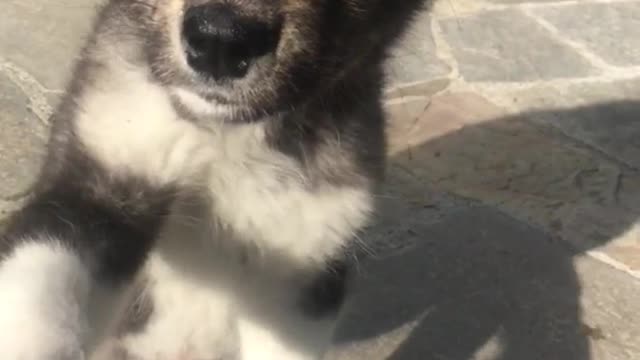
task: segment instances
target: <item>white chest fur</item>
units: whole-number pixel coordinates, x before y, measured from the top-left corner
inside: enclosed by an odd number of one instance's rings
[[[208,234],[214,237],[223,235],[234,239],[214,239],[218,241],[238,241],[257,248],[264,252],[273,252],[303,266],[320,262],[334,253],[365,223],[372,206],[370,196],[366,189],[330,186],[310,187],[300,163],[270,148],[265,141],[264,123],[237,125],[219,125],[206,130],[178,118],[170,103],[166,90],[149,82],[145,74],[123,66],[113,67],[95,89],[88,89],[79,101],[81,110],[76,119],[76,127],[81,140],[95,157],[113,171],[144,177],[153,184],[177,183],[181,186],[197,189],[202,196],[201,200],[210,205],[212,219],[201,219],[201,223],[208,225]]]
[[[78,100],[81,109],[75,119],[76,132],[89,152],[115,174],[133,175],[144,178],[154,185],[177,184],[189,190],[187,196],[178,199],[161,235],[147,268],[152,281],[149,291],[156,305],[156,311],[146,332],[129,338],[129,347],[144,355],[159,353],[171,356],[182,353],[181,343],[200,357],[222,348],[229,318],[237,326],[244,360],[264,359],[265,351],[279,360],[313,359],[328,338],[328,325],[304,319],[285,309],[293,308],[301,277],[321,266],[351,240],[367,220],[373,202],[367,189],[331,186],[312,186],[299,162],[270,148],[265,142],[265,123],[228,126],[223,124],[204,130],[177,116],[164,89],[148,82],[145,74],[117,65],[96,82],[100,85],[87,90]],[[289,334],[305,344],[290,348],[282,334]],[[280,314],[267,321],[257,314]],[[304,341],[296,338],[305,332]]]

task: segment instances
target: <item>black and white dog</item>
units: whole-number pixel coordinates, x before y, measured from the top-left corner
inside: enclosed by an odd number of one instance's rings
[[[347,250],[372,213],[375,189],[383,174],[385,147],[381,97],[384,56],[425,0],[110,0],[100,13],[94,30],[82,54],[66,96],[55,114],[47,159],[32,199],[11,221],[1,242],[0,285],[0,355],[7,360],[137,359],[142,360],[304,360],[321,358],[330,340],[344,294],[348,263]],[[141,325],[124,329],[123,321],[139,315],[131,304],[150,304],[152,309]]]

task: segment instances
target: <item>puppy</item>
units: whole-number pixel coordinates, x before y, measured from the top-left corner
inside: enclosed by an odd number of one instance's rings
[[[385,147],[382,101],[384,56],[425,0],[109,0],[102,10],[81,56],[66,95],[54,116],[48,154],[32,199],[11,221],[2,240],[0,271],[0,353],[9,360],[131,359],[139,360],[306,360],[321,358],[329,344],[345,292],[351,248],[375,207],[373,195],[383,175]],[[134,327],[125,325],[137,316],[145,318]]]

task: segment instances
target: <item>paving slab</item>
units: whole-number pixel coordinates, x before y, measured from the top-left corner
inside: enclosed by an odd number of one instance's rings
[[[610,64],[620,66],[627,66],[640,65],[640,2],[612,2],[608,3],[584,3],[564,6],[542,7],[531,10],[550,23],[569,39],[585,45],[595,54]]]
[[[2,0],[0,4],[0,13],[3,17],[0,26],[0,60],[8,61],[22,68],[37,79],[47,88],[51,90],[60,90],[64,88],[71,70],[72,60],[83,43],[91,24],[99,0],[57,0],[53,1],[33,0]]]
[[[558,86],[543,84],[510,92],[505,98],[512,100],[510,105],[517,107],[519,111],[536,112],[536,115],[531,117],[535,122],[555,127],[567,135],[585,143],[632,167],[640,169],[640,82],[640,77],[629,79],[596,83],[569,84]],[[555,109],[559,111],[543,111]]]
[[[559,1],[557,0],[489,0],[487,1],[491,3],[504,4],[519,4],[538,3],[556,3]]]
[[[618,163],[617,170],[606,172],[600,165],[589,169],[584,167],[576,178],[580,186],[585,186],[584,179],[589,179],[591,191],[601,188],[599,197],[589,196],[558,212],[556,219],[550,223],[560,234],[568,239],[583,239],[580,243],[607,244],[597,250],[624,264],[630,270],[640,275],[640,229],[637,224],[640,217],[640,147],[640,78],[631,78],[626,80],[556,85],[542,84],[504,94],[506,99],[512,99],[511,105],[526,116],[532,123],[557,129],[571,141],[584,144],[598,151],[611,160],[606,163]]]
[[[553,39],[545,29],[518,9],[488,11],[464,17],[440,20],[440,24],[444,37],[447,41],[458,64],[460,73],[466,81],[481,81],[512,82],[577,77],[594,74],[599,71],[593,68],[588,61],[569,47]]]
[[[29,110],[30,101],[20,88],[5,75],[0,73],[0,118],[0,200],[10,200],[24,196],[28,191],[35,180],[35,176],[40,166],[43,154],[43,148],[46,141],[47,129],[37,116]]]
[[[354,293],[349,299],[330,360],[381,360],[458,359],[511,360],[582,360],[586,359],[629,360],[640,358],[640,302],[634,300],[640,296],[640,282],[587,257],[573,258],[564,245],[543,233],[494,210],[480,207],[456,213],[438,223],[412,227],[410,232],[397,232],[388,237],[395,242],[395,237],[411,237],[415,246],[388,257],[364,260],[360,265]],[[419,223],[421,215],[417,211],[410,219]]]
[[[550,233],[571,243],[577,251],[587,251],[596,248],[623,262],[637,271],[635,257],[640,258],[640,241],[634,225],[640,217],[640,173],[577,142],[570,141],[564,134],[551,128],[541,127],[531,122],[530,117],[555,115],[583,119],[580,113],[598,112],[598,106],[545,113],[526,113],[514,116],[475,93],[451,93],[429,98],[418,97],[388,105],[392,120],[389,128],[391,157],[390,166],[415,183],[423,182],[433,188],[494,206],[523,220],[541,227]],[[418,186],[404,185],[404,191],[412,191]]]
[[[438,58],[432,32],[431,25],[432,18],[428,11],[424,10],[417,18],[416,21],[407,32],[403,39],[397,45],[388,63],[387,70],[389,84],[392,88],[400,86],[404,84],[411,84],[429,82],[444,78],[450,73],[451,69],[445,62]]]

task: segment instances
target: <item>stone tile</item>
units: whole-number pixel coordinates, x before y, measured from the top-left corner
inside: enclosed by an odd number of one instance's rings
[[[391,100],[414,96],[431,96],[446,89],[451,84],[451,80],[447,78],[441,78],[409,84],[400,84],[395,87],[389,88],[385,93],[385,98]]]
[[[557,0],[488,0],[489,2],[501,4],[514,4],[533,3],[556,3],[559,1]]]
[[[391,87],[396,87],[407,84],[419,83],[445,77],[448,75],[451,69],[448,65],[438,58],[434,41],[431,29],[431,16],[425,11],[420,15],[404,37],[398,44],[394,50],[387,66],[388,81]]]
[[[0,200],[6,200],[22,196],[27,192],[33,183],[40,164],[44,145],[46,141],[46,128],[35,115],[28,110],[29,100],[21,90],[4,75],[0,74],[0,116],[0,123],[2,127],[0,134]]]
[[[426,182],[407,177],[401,169],[391,168],[388,174],[386,183],[378,195],[378,211],[373,225],[364,231],[360,237],[362,241],[362,248],[356,249],[357,253],[375,257],[385,257],[415,246],[414,237],[396,236],[400,234],[412,233],[411,229],[417,225],[434,224],[463,210],[479,206],[476,203],[438,190]],[[414,219],[414,215],[418,211],[422,216],[418,219]]]
[[[0,57],[15,64],[34,76],[46,87],[50,89],[63,89],[71,70],[72,61],[84,38],[89,29],[98,0],[58,0],[54,1],[40,0],[2,0],[0,4],[0,13],[3,19],[0,23]]]
[[[431,11],[435,18],[455,18],[469,14],[483,12],[487,11],[488,4],[483,0],[466,0],[462,1],[456,0],[450,1],[431,1]]]
[[[422,96],[406,97],[397,101],[388,103],[387,110],[389,118],[387,133],[389,140],[389,151],[394,160],[399,153],[403,153],[410,158],[412,148],[417,148],[458,130],[470,124],[481,124],[505,115],[504,110],[492,104],[482,97],[474,93],[450,93],[432,97]],[[435,159],[440,155],[433,153]]]
[[[622,264],[630,271],[640,276],[640,214],[640,173],[636,171],[631,172],[621,171],[616,179],[608,179],[610,188],[610,198],[599,196],[586,197],[570,206],[565,206],[559,210],[555,220],[549,225],[562,236],[584,245],[592,244],[599,251]],[[583,177],[591,181],[603,181],[600,169],[593,169],[591,173],[585,172],[578,175],[577,179]],[[596,187],[592,183],[589,187]]]
[[[640,302],[635,301],[640,295],[640,282],[590,258],[581,257],[574,261],[567,249],[544,233],[493,210],[480,207],[456,213],[436,224],[419,225],[422,214],[418,211],[406,221],[416,223],[409,232],[397,232],[388,240],[401,242],[396,237],[413,238],[414,247],[388,257],[364,260],[360,264],[353,294],[347,303],[344,319],[339,328],[330,360],[435,359],[481,359],[485,360],[534,359],[583,360],[587,359],[630,360],[640,357]]]
[[[640,170],[640,78],[629,80],[591,84],[578,84],[561,86],[537,86],[518,91],[511,92],[507,95],[514,100],[513,105],[522,111],[536,111],[530,118],[535,122],[556,127],[567,135],[596,148],[610,156]],[[545,111],[545,109],[574,109],[570,111]]]
[[[631,282],[626,274],[613,270],[609,266],[586,257],[581,257],[574,261],[576,271],[579,275],[581,287],[580,305],[583,311],[583,317],[584,330],[592,340],[590,344],[591,356],[592,360],[635,359],[640,358],[640,329],[637,308],[640,304],[637,300],[640,283],[636,280]]]
[[[588,105],[569,111],[561,113],[555,112],[548,112],[535,115],[536,121],[553,124],[571,136],[584,141],[630,165],[640,168],[640,102],[628,101]]]
[[[466,17],[441,20],[440,24],[445,38],[451,47],[458,64],[461,75],[468,81],[485,81],[508,82],[543,80],[558,78],[582,77],[596,72],[584,58],[569,48],[550,38],[546,30],[518,10],[505,10],[503,11],[489,11]]]
[[[558,6],[537,8],[533,11],[555,26],[566,37],[584,44],[597,55],[611,64],[621,66],[640,65],[640,2],[615,2],[611,3],[584,3],[568,6]]]
[[[450,192],[464,198],[473,199],[498,208],[518,218],[540,226],[554,236],[567,240],[579,251],[597,248],[633,268],[629,258],[636,255],[640,257],[640,244],[628,240],[628,232],[640,217],[640,174],[580,144],[571,141],[553,128],[541,127],[531,123],[528,117],[536,114],[510,116],[503,110],[474,93],[457,93],[437,96],[430,99],[417,97],[388,105],[392,120],[389,127],[391,160],[389,166],[407,179],[398,192],[415,193],[421,182],[438,191]],[[565,116],[570,116],[573,111],[553,112]]]

